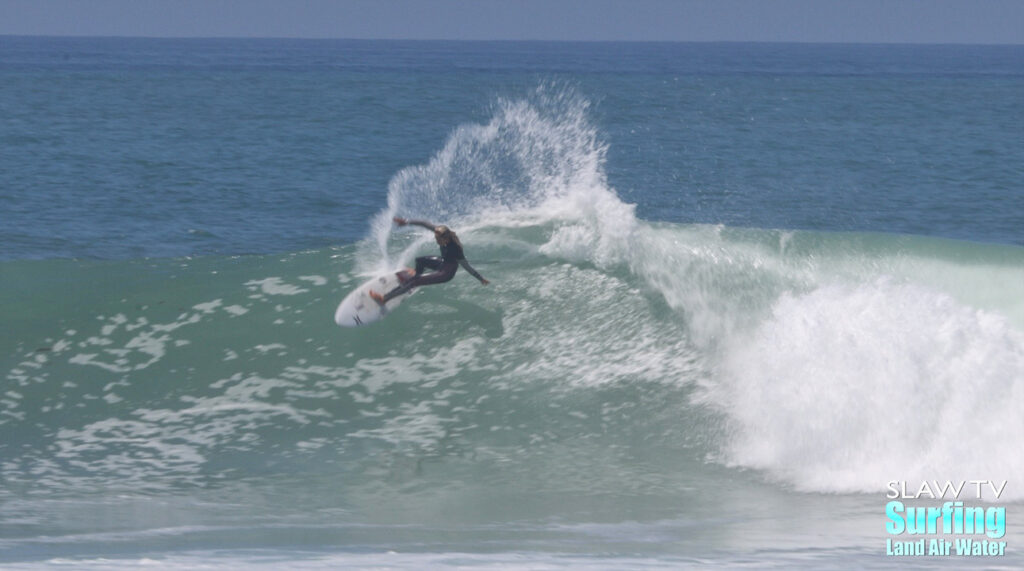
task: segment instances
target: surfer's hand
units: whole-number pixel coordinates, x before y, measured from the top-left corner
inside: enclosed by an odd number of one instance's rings
[[[490,281],[486,279],[482,279],[481,282],[482,285],[486,286],[490,284]]]
[[[397,225],[401,227],[407,225],[407,220],[403,218],[399,217],[394,217],[393,220]]]

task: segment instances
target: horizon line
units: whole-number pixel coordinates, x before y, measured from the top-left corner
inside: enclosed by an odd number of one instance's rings
[[[625,39],[523,39],[504,38],[494,39],[470,38],[370,38],[315,36],[272,36],[238,35],[210,36],[137,35],[47,34],[16,34],[0,33],[0,38],[73,39],[174,40],[277,40],[300,41],[337,41],[451,43],[526,43],[549,44],[778,44],[815,45],[942,46],[1024,46],[1024,42],[936,41],[932,42],[888,40],[884,41],[850,40],[846,41],[800,40],[769,40],[765,39],[747,40],[724,39],[718,40],[675,40],[655,39],[647,40]]]

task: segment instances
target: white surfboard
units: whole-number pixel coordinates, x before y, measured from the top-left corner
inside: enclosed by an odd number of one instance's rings
[[[397,274],[404,270],[398,270],[378,277],[366,282],[344,298],[337,308],[335,314],[335,322],[341,327],[356,327],[369,324],[380,320],[397,307],[415,291],[415,289],[392,299],[382,306],[369,296],[371,290],[383,295],[391,291],[401,283]],[[406,268],[405,272],[411,275],[414,270]]]

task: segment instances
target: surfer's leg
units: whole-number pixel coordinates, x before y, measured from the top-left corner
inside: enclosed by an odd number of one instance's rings
[[[411,289],[420,285],[428,285],[432,283],[442,283],[438,282],[428,281],[425,283],[421,280],[426,277],[423,273],[425,269],[436,270],[440,270],[444,264],[442,258],[435,256],[425,256],[416,258],[415,263],[415,274],[409,275],[407,269],[396,274],[401,284],[389,292],[383,295],[373,291],[369,292],[370,297],[380,304],[384,304],[395,297],[405,294]],[[426,276],[432,276],[432,273]]]
[[[414,270],[411,268],[406,268],[399,271],[395,274],[400,284],[403,284],[410,279],[415,276]]]
[[[406,282],[403,286],[416,287],[443,283],[451,280],[454,276],[458,268],[458,263],[453,262],[445,264],[443,263],[437,266],[435,271],[429,273],[416,276]]]
[[[458,263],[440,263],[436,271],[427,274],[417,275],[411,278],[378,299],[378,295],[370,294],[377,302],[383,304],[400,295],[404,294],[413,288],[428,285],[432,285],[446,282],[451,280],[454,276],[458,268]],[[417,266],[419,266],[419,260],[417,260]],[[440,262],[440,258],[435,259]]]
[[[425,256],[416,258],[415,263],[415,274],[417,277],[423,274],[424,269],[429,269],[433,271],[440,269],[443,264],[442,258],[435,256]]]
[[[407,292],[415,286],[416,278],[410,278],[383,296],[372,291],[368,295],[380,304],[384,304],[388,301]]]

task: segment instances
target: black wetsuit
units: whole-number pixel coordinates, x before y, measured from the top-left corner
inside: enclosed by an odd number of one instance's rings
[[[415,258],[415,275],[385,295],[383,299],[384,303],[416,287],[444,283],[452,279],[461,265],[472,275],[480,281],[484,281],[481,275],[472,268],[466,259],[462,248],[456,239],[451,238],[446,245],[441,246],[441,256],[427,256]],[[409,224],[416,224],[430,228],[429,224],[410,221]],[[424,274],[424,269],[431,269],[430,273]]]

